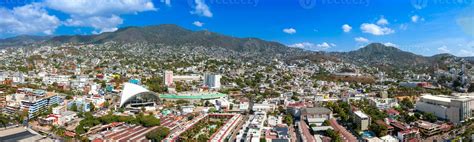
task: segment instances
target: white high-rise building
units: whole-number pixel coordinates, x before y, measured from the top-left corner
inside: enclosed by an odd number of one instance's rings
[[[204,79],[204,84],[210,88],[215,89],[217,89],[221,87],[220,79],[223,77],[221,75],[205,74]]]

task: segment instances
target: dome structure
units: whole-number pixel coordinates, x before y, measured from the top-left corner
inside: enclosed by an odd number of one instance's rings
[[[122,92],[121,95],[120,107],[122,107],[125,105],[129,103],[141,103],[145,102],[158,101],[159,99],[159,95],[141,86],[135,84],[129,83],[124,83],[124,87]]]

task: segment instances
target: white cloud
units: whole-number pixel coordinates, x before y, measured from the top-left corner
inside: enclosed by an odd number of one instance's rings
[[[336,46],[335,44],[331,43],[324,42],[320,44],[315,45],[317,46],[316,47],[323,49],[325,49]]]
[[[171,5],[171,0],[161,0],[161,2],[166,4],[166,5],[170,7]]]
[[[390,42],[387,42],[383,44],[386,46],[397,47],[399,46],[395,44]]]
[[[289,34],[295,34],[296,32],[297,31],[293,28],[287,28],[283,29],[283,32]]]
[[[50,35],[54,33],[55,29],[61,24],[59,19],[53,15],[49,15],[47,11],[37,3],[26,5],[19,7],[15,7],[11,9],[0,8],[0,34],[18,35],[19,34],[40,34],[38,33]]]
[[[355,41],[359,43],[367,43],[370,41],[366,38],[362,37],[361,37],[354,38]]]
[[[364,23],[360,26],[360,28],[364,33],[368,33],[379,36],[382,35],[386,35],[394,33],[395,31],[387,27],[382,27],[374,24]]]
[[[201,27],[205,24],[199,21],[194,21],[193,24],[194,25],[198,27]]]
[[[388,25],[389,24],[388,20],[383,17],[382,17],[377,21],[377,25]]]
[[[301,43],[297,43],[289,45],[287,46],[292,47],[306,49],[312,48],[315,47],[315,44],[307,42],[303,42]]]
[[[400,30],[407,30],[408,26],[407,24],[401,24],[399,27]]]
[[[458,56],[463,56],[467,55],[468,51],[473,51],[474,53],[474,40],[470,39],[471,38],[459,37],[451,37],[447,38],[446,37],[442,38],[436,38],[424,41],[425,40],[418,41],[414,44],[411,44],[411,47],[413,47],[413,51],[416,53],[424,55],[429,56],[436,54],[443,53],[440,51],[451,51],[448,53]],[[429,48],[433,50],[430,52],[422,52],[417,48]]]
[[[156,10],[151,0],[45,0],[45,5],[49,8],[61,11],[68,14],[82,16],[109,16],[113,14],[117,15],[124,14]]]
[[[290,45],[287,46],[292,47],[299,48],[307,50],[318,51],[325,50],[332,47],[336,47],[337,45],[333,43],[330,43],[324,42],[320,44],[316,44],[308,42],[304,42],[300,43],[297,43]]]
[[[112,32],[117,30],[119,28],[115,27],[123,23],[123,19],[115,15],[111,15],[113,16],[107,17],[95,16],[83,18],[81,17],[77,17],[73,16],[71,19],[67,19],[65,22],[66,27],[67,26],[82,27],[92,27],[97,30],[92,33],[97,34],[105,32]]]
[[[441,53],[450,53],[450,50],[448,49],[446,45],[444,45],[440,47],[439,46],[438,51]]]
[[[195,10],[191,11],[191,14],[195,14],[200,16],[209,17],[213,17],[213,14],[210,10],[210,9],[207,4],[206,5],[204,0],[195,0],[195,4],[194,9]]]
[[[109,32],[117,30],[118,25],[122,24],[123,20],[119,15],[126,14],[135,14],[139,12],[150,11],[155,11],[157,10],[151,0],[73,0],[75,1],[67,0],[46,0],[42,3],[49,8],[63,12],[69,14],[70,18],[65,21],[65,25],[69,26],[84,27],[91,27],[95,29],[93,32],[94,34],[105,32]]]
[[[345,23],[342,27],[343,31],[346,32],[346,33],[351,31],[352,29],[352,27],[350,25],[346,24]]]
[[[414,23],[418,23],[420,21],[424,21],[424,18],[421,17],[417,15],[413,15],[412,17],[411,15],[411,21]]]

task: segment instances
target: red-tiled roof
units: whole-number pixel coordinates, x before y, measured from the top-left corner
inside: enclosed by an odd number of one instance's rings
[[[316,141],[313,135],[309,132],[309,128],[306,123],[305,121],[300,121],[300,125],[303,132],[303,136],[305,137],[306,141],[310,142],[314,142]]]
[[[401,123],[397,121],[395,121],[391,123],[391,125],[399,129],[403,130],[407,130],[408,128],[404,125]]]
[[[416,142],[420,141],[416,138],[412,138],[407,141],[408,142]]]
[[[123,127],[119,127],[118,126],[116,131],[112,131],[112,133],[108,133],[105,137],[105,139],[113,141],[137,141],[145,138],[145,135],[149,132],[157,128],[158,128],[158,126],[152,127],[146,128],[148,127],[138,126],[130,127],[126,126],[122,126]]]
[[[376,123],[380,125],[383,125],[389,129],[393,129],[393,126],[391,126],[385,123],[385,122],[381,120],[377,120]]]
[[[299,108],[304,107],[305,107],[305,103],[303,102],[299,102],[295,103],[291,103],[286,106],[291,107],[301,107]]]
[[[336,120],[334,118],[329,121],[331,126],[335,129],[334,130],[339,132],[345,141],[352,142],[358,141],[356,140],[358,139],[354,136],[342,126],[338,124]]]
[[[401,131],[398,133],[407,134],[415,132],[418,132],[418,129],[416,128],[410,128],[412,129],[407,129],[403,131]]]
[[[396,110],[392,108],[391,108],[386,110],[387,114],[392,115],[398,115],[401,113]]]
[[[76,133],[67,131],[64,133],[66,136],[73,137],[77,134]]]

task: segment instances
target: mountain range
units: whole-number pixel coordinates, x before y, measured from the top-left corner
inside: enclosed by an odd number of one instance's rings
[[[23,46],[35,43],[39,43],[44,42],[51,39],[53,37],[51,36],[37,36],[25,35],[22,35],[18,36],[10,38],[0,39],[0,48],[4,47],[19,46]]]
[[[32,44],[60,44],[65,43],[88,44],[99,44],[111,41],[123,43],[129,43],[142,42],[167,45],[170,46],[200,46],[212,48],[219,47],[243,53],[257,53],[261,55],[274,55],[281,54],[290,59],[299,59],[303,58],[313,60],[344,60],[359,65],[370,65],[380,67],[387,67],[408,68],[424,66],[433,66],[439,64],[443,58],[458,58],[448,54],[441,54],[429,57],[419,55],[401,50],[395,47],[389,46],[379,43],[373,43],[354,51],[346,52],[321,52],[305,51],[302,49],[289,47],[281,43],[262,40],[257,38],[238,38],[224,35],[212,32],[206,30],[202,31],[194,31],[182,28],[176,25],[168,24],[163,25],[139,27],[130,27],[122,28],[114,32],[108,32],[95,35],[75,35],[67,36],[67,35],[51,37],[52,36],[29,36],[25,35],[6,39],[0,39],[0,47],[22,46]],[[474,57],[466,57],[463,59],[474,62]]]
[[[94,43],[92,44],[102,43],[110,41],[130,43],[133,42],[139,42],[156,43],[173,46],[181,46],[185,45],[211,47],[222,47],[237,51],[273,52],[284,53],[289,50],[293,51],[296,50],[279,43],[266,41],[256,38],[237,38],[223,35],[208,31],[193,31],[182,28],[176,25],[164,24],[164,25],[140,27],[128,27],[120,29],[114,32],[103,33],[98,35],[77,36],[58,36],[53,38],[48,41],[50,43]]]

